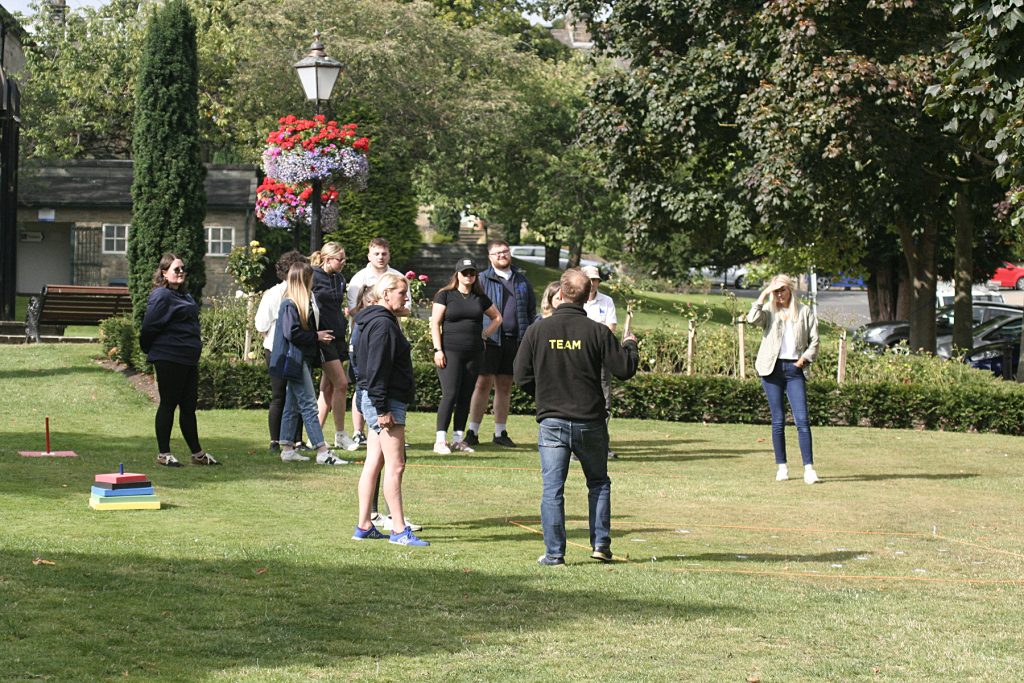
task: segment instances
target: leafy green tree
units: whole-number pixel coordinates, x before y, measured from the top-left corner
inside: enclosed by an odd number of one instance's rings
[[[132,149],[134,175],[132,187],[133,217],[128,243],[129,279],[135,318],[141,322],[153,274],[163,252],[176,252],[185,262],[189,270],[188,285],[195,298],[201,297],[206,278],[203,261],[206,245],[203,223],[206,205],[204,183],[205,169],[201,162],[198,114],[198,70],[195,23],[184,0],[170,0],[154,11],[147,29],[138,73],[134,130]]]
[[[589,136],[603,152],[611,181],[628,193],[628,210],[639,245],[681,241],[683,250],[710,243],[745,246],[788,269],[856,270],[886,265],[871,250],[891,253],[884,243],[898,243],[909,296],[896,307],[911,320],[911,346],[934,349],[934,298],[939,249],[946,240],[959,179],[974,172],[964,166],[942,124],[924,109],[925,91],[944,57],[950,14],[946,3],[853,0],[752,3],[715,1],[621,0],[611,9],[601,2],[569,2],[576,14],[590,20],[612,12],[595,30],[597,42],[628,66],[597,85],[585,119]],[[870,277],[875,305],[892,299],[880,286],[898,284],[892,278]],[[963,206],[977,207],[981,202],[963,201]],[[689,266],[684,258],[675,267]]]
[[[1024,217],[1024,171],[1021,155],[1024,150],[1024,84],[1020,76],[1024,67],[1024,5],[1018,0],[969,1],[956,3],[953,9],[956,21],[948,46],[949,58],[937,74],[937,82],[928,89],[931,112],[947,121],[946,129],[957,137],[963,157],[986,168],[1006,189],[1006,197],[996,205],[1000,215],[1007,216],[1014,227],[1019,227]],[[1020,248],[1019,236],[1014,236],[1014,244],[1004,243],[1005,255]],[[964,211],[958,211],[958,227],[969,220]],[[966,310],[965,303],[956,313],[957,321]],[[968,184],[964,183],[963,198],[966,206]],[[1018,372],[1018,381],[1024,381],[1024,369]],[[1020,346],[1024,350],[1024,335]]]

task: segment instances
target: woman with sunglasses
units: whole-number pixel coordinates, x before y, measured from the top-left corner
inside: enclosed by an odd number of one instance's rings
[[[746,322],[763,327],[763,335],[755,363],[770,407],[772,430],[772,441],[777,467],[776,481],[784,481],[789,479],[785,441],[785,401],[787,397],[796,427],[804,469],[804,482],[811,485],[819,481],[813,465],[813,453],[807,406],[805,368],[816,359],[819,344],[817,320],[814,311],[798,302],[793,279],[785,275],[776,275],[752,305]]]
[[[442,398],[437,411],[434,453],[450,454],[453,450],[472,453],[473,449],[464,441],[465,428],[468,419],[470,403],[480,368],[485,341],[502,326],[502,317],[496,306],[486,295],[478,280],[476,266],[469,258],[459,260],[449,281],[434,297],[430,324],[434,355],[433,359],[442,389]],[[454,414],[452,443],[447,442],[447,430]],[[491,321],[485,329],[481,323],[485,314]]]
[[[328,413],[333,412],[335,428],[333,446],[352,452],[358,448],[358,443],[351,438],[345,430],[345,421],[348,385],[348,378],[342,366],[343,361],[348,360],[348,345],[346,340],[347,324],[345,315],[347,283],[342,271],[346,263],[345,249],[338,242],[328,241],[309,258],[313,267],[313,290],[320,312],[319,330],[331,331],[333,338],[328,342],[321,342],[320,349],[323,358],[318,411],[321,427],[325,426]],[[319,464],[349,464],[344,460],[335,458]]]
[[[176,409],[179,415],[179,428],[192,454],[191,463],[197,465],[219,465],[217,461],[203,450],[199,441],[196,416],[198,381],[198,364],[202,347],[198,305],[188,292],[186,282],[187,271],[182,259],[172,253],[164,253],[153,276],[153,290],[149,296],[140,334],[140,347],[155,367],[160,401],[155,420],[155,428],[158,445],[157,464],[170,467],[180,467],[181,463],[170,451],[170,435]]]

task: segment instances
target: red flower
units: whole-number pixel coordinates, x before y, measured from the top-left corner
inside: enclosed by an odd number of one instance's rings
[[[428,275],[422,274],[418,276],[418,280],[422,282],[427,282],[429,279]]]
[[[370,143],[369,139],[366,137],[361,137],[352,143],[352,147],[357,150],[364,152],[368,151]]]
[[[406,272],[405,277],[408,279],[412,279],[416,278],[416,273],[411,270]]]

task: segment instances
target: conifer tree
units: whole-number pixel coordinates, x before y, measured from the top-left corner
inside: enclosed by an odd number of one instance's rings
[[[203,259],[206,252],[204,221],[206,206],[204,183],[206,171],[201,162],[198,117],[198,65],[196,43],[196,24],[184,0],[170,0],[154,10],[147,30],[137,83],[133,141],[134,176],[132,188],[133,216],[128,242],[129,278],[135,319],[141,322],[154,273],[162,253],[172,251],[183,259],[188,269],[187,285],[194,298],[199,299],[206,281]]]

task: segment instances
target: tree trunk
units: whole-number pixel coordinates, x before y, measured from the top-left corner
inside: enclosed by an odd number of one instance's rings
[[[899,225],[900,238],[910,277],[911,297],[909,314],[907,318],[910,324],[909,348],[915,352],[921,351],[934,353],[936,346],[936,321],[935,316],[936,278],[935,264],[938,230],[937,223],[930,217],[926,217],[921,229],[915,234],[914,226],[904,222]]]
[[[895,319],[900,320],[909,320],[912,303],[913,292],[911,278],[906,268],[905,258],[903,266],[899,271],[899,276]]]
[[[886,321],[900,319],[897,314],[897,304],[899,296],[901,265],[900,261],[892,262],[887,260],[876,265],[866,281],[867,288],[869,311],[871,322]]]
[[[560,270],[560,246],[548,244],[545,247],[545,254],[544,263],[545,267]]]
[[[955,196],[954,218],[955,224],[955,258],[954,280],[955,284],[953,346],[967,352],[973,348],[972,286],[973,282],[973,244],[974,226],[972,210],[966,183],[960,183]]]

